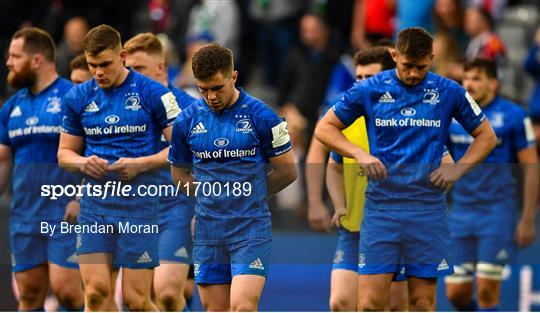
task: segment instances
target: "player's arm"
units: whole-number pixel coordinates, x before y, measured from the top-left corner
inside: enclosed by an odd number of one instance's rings
[[[193,187],[194,178],[192,172],[191,167],[186,167],[174,165],[171,165],[171,171],[172,177],[174,184],[180,188],[182,192],[189,196],[194,195],[194,185]]]
[[[121,180],[129,180],[142,173],[167,166],[167,157],[169,153],[169,146],[157,153],[152,155],[134,158],[121,158],[108,167],[110,171],[115,171]],[[168,142],[170,142],[172,130],[172,126],[169,126],[163,129],[163,134]]]
[[[536,208],[538,196],[539,181],[538,168],[538,158],[536,146],[533,146],[519,151],[517,155],[519,163],[523,166],[524,170],[523,180],[523,209],[520,221],[516,230],[516,239],[518,246],[525,247],[531,244],[534,240],[536,236],[536,220],[537,210]]]
[[[430,174],[430,180],[433,184],[446,190],[450,184],[452,184],[486,158],[496,145],[497,138],[492,128],[487,119],[484,119],[477,128],[471,132],[471,135],[474,139],[464,155],[457,163],[449,165],[442,166]]]
[[[271,196],[277,193],[282,190],[296,180],[297,176],[297,172],[296,165],[293,154],[292,149],[287,152],[269,159],[270,165],[274,168],[271,172],[267,177],[268,195]]]
[[[94,155],[89,157],[83,157],[81,154],[84,148],[84,138],[80,136],[76,136],[63,132],[60,135],[59,147],[57,155],[59,166],[64,169],[71,172],[79,172],[97,179],[105,177],[108,173],[108,161]]]
[[[386,177],[386,169],[381,161],[364,150],[359,146],[347,140],[341,131],[346,127],[336,115],[334,110],[329,110],[318,124],[315,130],[315,137],[322,143],[335,152],[345,157],[354,158],[360,165],[368,175],[374,178],[379,179]]]
[[[343,172],[343,164],[337,162],[331,157],[328,162],[326,173],[326,185],[335,210],[334,214],[332,218],[332,224],[336,227],[340,227],[340,220],[341,216],[345,215],[347,211],[346,206]]]
[[[0,144],[0,197],[4,193],[9,183],[12,171],[13,163],[13,159],[11,146]]]
[[[313,136],[306,159],[305,171],[306,185],[308,196],[308,204],[307,215],[309,223],[312,229],[316,231],[330,232],[331,223],[329,211],[324,202],[323,197],[323,188],[324,184],[326,163],[328,156],[329,150],[321,143]]]

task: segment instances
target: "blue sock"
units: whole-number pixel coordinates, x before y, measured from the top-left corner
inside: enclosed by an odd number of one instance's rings
[[[43,307],[39,307],[37,308],[24,311],[25,312],[45,312],[45,308]]]
[[[499,311],[499,310],[498,306],[493,306],[495,307],[480,308],[479,306],[478,311],[479,312],[495,312]]]
[[[187,302],[182,311],[183,312],[191,312],[190,308],[188,307]]]
[[[84,305],[78,308],[68,308],[61,305],[59,305],[58,312],[83,312],[84,310]]]
[[[475,299],[473,299],[470,303],[470,304],[464,307],[456,307],[457,311],[466,312],[476,312],[478,309],[477,303]]]

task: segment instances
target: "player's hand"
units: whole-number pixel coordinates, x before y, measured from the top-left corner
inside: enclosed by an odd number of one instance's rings
[[[337,228],[339,228],[341,225],[340,221],[341,217],[346,215],[347,211],[346,208],[336,208],[332,218],[332,224]]]
[[[86,160],[81,164],[79,164],[79,168],[80,172],[84,174],[97,179],[101,179],[107,176],[109,172],[108,167],[108,161],[104,159],[98,157],[93,155],[84,159]]]
[[[431,183],[436,186],[446,191],[448,191],[452,186],[463,174],[462,168],[459,164],[447,163],[442,163],[439,168],[429,174],[429,178]]]
[[[118,178],[123,181],[128,181],[132,179],[140,173],[145,171],[146,164],[138,158],[121,158],[107,168],[111,171],[116,172]]]
[[[78,223],[78,217],[80,210],[80,202],[76,200],[72,200],[66,205],[65,214],[63,220],[68,223],[75,225],[79,224]]]
[[[520,248],[524,248],[533,243],[535,239],[536,235],[536,227],[534,219],[524,219],[522,218],[519,223],[516,230],[515,236],[515,240],[517,244]]]
[[[371,155],[367,154],[367,155],[361,157],[355,158],[359,165],[369,177],[376,179],[383,179],[387,178],[387,170],[384,164],[377,158]]]
[[[321,201],[317,201],[316,203],[310,204],[307,211],[307,215],[310,226],[314,231],[327,233],[331,231],[331,221],[329,211],[325,204]]]

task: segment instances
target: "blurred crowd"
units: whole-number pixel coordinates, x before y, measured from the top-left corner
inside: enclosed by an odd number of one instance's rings
[[[15,0],[1,0],[0,49],[5,54],[12,35],[19,28],[32,25],[40,27],[51,33],[57,44],[56,62],[60,75],[69,77],[69,62],[81,52],[84,35],[92,27],[105,22],[119,30],[125,41],[137,33],[150,31],[158,34],[166,49],[169,75],[172,83],[194,96],[199,96],[191,69],[191,57],[198,48],[206,43],[216,41],[232,49],[236,58],[235,65],[240,74],[238,84],[276,108],[288,121],[298,160],[303,160],[315,126],[323,107],[342,91],[350,87],[354,79],[352,72],[352,56],[355,51],[378,45],[390,46],[399,29],[414,26],[423,27],[434,35],[434,72],[458,81],[462,79],[464,62],[480,56],[495,60],[499,66],[502,94],[527,107],[534,121],[540,124],[540,31],[536,31],[540,23],[540,2],[533,0],[258,0],[133,0],[129,1],[81,0],[26,0],[23,4]],[[279,206],[297,210],[301,215],[305,213],[305,194],[301,179],[278,199]],[[12,93],[5,82],[7,70],[2,61],[0,67],[0,103]]]

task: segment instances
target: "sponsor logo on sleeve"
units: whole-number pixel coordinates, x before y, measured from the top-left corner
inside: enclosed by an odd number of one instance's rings
[[[174,119],[180,113],[180,109],[173,93],[169,92],[161,96],[161,100],[163,104],[166,114],[167,119]]]
[[[471,108],[476,116],[480,115],[482,112],[480,108],[476,102],[468,92],[467,93],[466,91],[465,96]]]
[[[287,122],[286,121],[282,121],[282,122],[275,126],[271,128],[272,134],[272,146],[273,148],[277,148],[282,146],[290,142],[290,138],[287,126]]]

